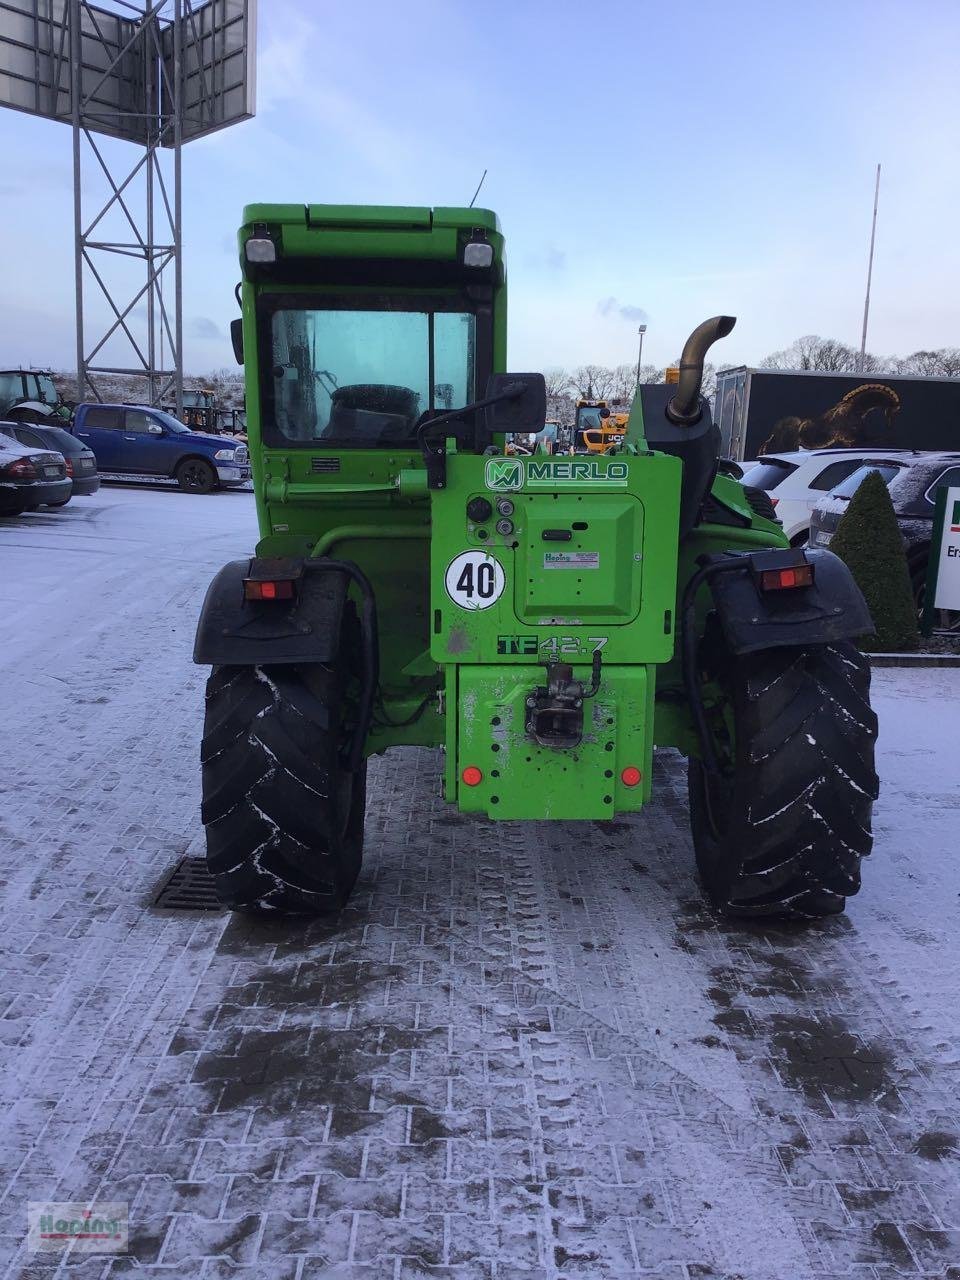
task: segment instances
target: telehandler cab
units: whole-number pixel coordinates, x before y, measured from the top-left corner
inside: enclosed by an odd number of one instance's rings
[[[499,819],[607,819],[640,810],[651,794],[653,746],[677,748],[688,757],[691,824],[698,867],[709,898],[731,915],[808,918],[838,912],[860,885],[860,859],[870,851],[876,721],[868,703],[869,667],[852,641],[872,626],[866,607],[844,564],[827,551],[790,549],[765,494],[742,486],[718,467],[718,434],[700,390],[704,355],[735,323],[722,315],[699,325],[685,345],[677,385],[640,386],[631,409],[629,440],[602,457],[506,456],[505,436],[543,428],[546,398],[541,374],[507,373],[504,242],[496,215],[479,209],[252,205],[240,231],[242,321],[234,321],[234,344],[245,365],[249,439],[261,539],[254,554],[225,565],[208,589],[198,628],[194,659],[210,667],[202,752],[202,810],[210,868],[222,901],[238,909],[309,913],[341,908],[361,868],[367,758],[406,744],[444,747],[444,797],[462,811]]]

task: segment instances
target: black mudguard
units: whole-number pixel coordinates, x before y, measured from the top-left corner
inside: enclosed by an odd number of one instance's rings
[[[193,655],[194,662],[205,665],[250,665],[331,662],[337,657],[344,609],[350,580],[344,572],[314,565],[297,580],[297,599],[290,601],[250,602],[245,600],[243,583],[255,562],[249,558],[231,562],[221,569],[208,588],[199,619]]]
[[[734,654],[745,654],[769,648],[823,644],[870,634],[874,628],[868,607],[846,564],[828,550],[804,548],[806,559],[815,569],[814,584],[807,588],[774,592],[762,592],[749,571],[712,573],[707,579],[728,648]],[[712,558],[714,564],[722,558]]]

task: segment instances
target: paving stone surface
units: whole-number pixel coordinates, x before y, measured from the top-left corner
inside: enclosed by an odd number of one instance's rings
[[[659,1280],[960,1279],[960,1037],[955,767],[924,736],[943,701],[960,694],[959,672],[891,670],[875,678],[884,736],[877,850],[847,915],[805,930],[725,925],[704,908],[693,871],[682,759],[658,754],[654,803],[639,817],[610,823],[500,824],[458,816],[439,800],[439,754],[418,749],[392,753],[371,764],[365,867],[351,905],[336,921],[260,921],[219,912],[172,912],[151,906],[158,884],[182,856],[199,854],[198,757],[203,674],[188,659],[201,593],[218,564],[253,545],[252,501],[242,494],[205,498],[116,488],[52,516],[25,517],[0,529],[3,722],[18,730],[0,782],[2,1129],[0,1276],[106,1276],[500,1280],[657,1276]],[[29,1200],[127,1202],[131,1241],[126,1255],[28,1254],[24,1241]],[[47,662],[28,660],[42,639]]]

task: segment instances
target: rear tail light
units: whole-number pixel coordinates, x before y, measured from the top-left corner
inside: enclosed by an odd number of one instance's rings
[[[762,571],[760,575],[760,586],[763,591],[785,590],[808,587],[813,584],[814,576],[814,566],[808,563],[789,568],[774,569]]]
[[[249,601],[262,601],[285,600],[293,599],[295,594],[293,581],[288,579],[274,580],[246,579],[244,583],[244,598]]]
[[[772,507],[774,508],[778,505],[779,499],[778,497],[770,497],[770,502]]]
[[[73,463],[70,458],[65,458],[65,462],[66,474],[69,477],[73,477],[74,473]]]
[[[34,465],[31,460],[24,458],[15,461],[6,465],[3,469],[4,473],[12,476],[25,477],[35,477],[37,473]]]

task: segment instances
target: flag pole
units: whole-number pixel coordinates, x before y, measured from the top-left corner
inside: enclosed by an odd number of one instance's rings
[[[866,290],[860,352],[858,366],[858,372],[863,372],[865,357],[873,265],[881,167],[878,162],[876,174],[875,195],[873,209]]]

